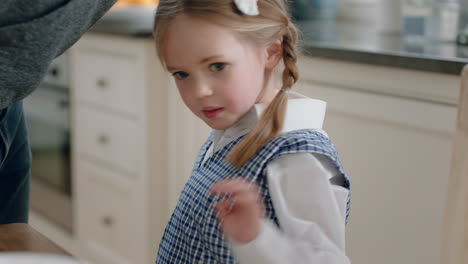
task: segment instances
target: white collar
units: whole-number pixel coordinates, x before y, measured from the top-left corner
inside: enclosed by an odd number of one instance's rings
[[[285,116],[285,120],[282,131],[283,133],[302,129],[317,129],[321,130],[323,125],[326,108],[326,102],[321,100],[312,99],[298,93],[290,92],[289,95],[288,104]],[[261,104],[255,104],[253,108],[242,118],[234,125],[224,130],[213,130],[213,153],[226,145],[226,144],[251,131],[259,118],[268,105],[268,103],[263,103]]]

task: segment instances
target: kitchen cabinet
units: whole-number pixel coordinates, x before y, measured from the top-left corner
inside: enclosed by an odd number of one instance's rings
[[[407,264],[414,263],[439,264],[442,241],[443,220],[456,117],[456,106],[459,94],[460,77],[455,75],[438,74],[353,63],[317,58],[303,58],[299,65],[303,80],[297,85],[297,90],[308,96],[327,101],[327,114],[325,120],[325,129],[337,147],[344,166],[351,178],[352,192],[351,214],[347,228],[347,253],[353,263],[368,264],[374,263],[387,264],[396,263]]]
[[[160,239],[169,216],[168,203],[168,186],[169,182],[168,165],[169,161],[167,140],[169,115],[168,110],[168,77],[156,58],[154,42],[147,38],[136,38],[88,33],[71,50],[72,82],[72,121],[74,220],[76,246],[81,256],[94,263],[104,264],[109,263],[150,263],[154,261]]]

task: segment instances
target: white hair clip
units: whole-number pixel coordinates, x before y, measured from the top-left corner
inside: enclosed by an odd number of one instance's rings
[[[236,5],[239,11],[241,11],[243,14],[251,16],[255,16],[259,15],[258,4],[257,5],[258,0],[234,0],[234,2]]]

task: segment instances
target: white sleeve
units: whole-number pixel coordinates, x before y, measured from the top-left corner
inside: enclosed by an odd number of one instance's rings
[[[232,243],[231,247],[234,255],[240,264],[283,263],[345,264],[351,263],[345,252],[345,219],[348,190],[338,184],[344,181],[335,167],[325,157],[318,154],[302,153],[284,155],[276,159],[268,165],[267,170],[269,189],[276,215],[280,224],[281,230],[276,227],[270,220],[262,220],[261,229],[256,239],[246,244],[240,244]]]

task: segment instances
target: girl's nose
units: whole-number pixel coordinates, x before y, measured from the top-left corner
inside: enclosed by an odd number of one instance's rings
[[[196,97],[199,98],[207,97],[213,95],[213,90],[209,84],[204,82],[198,82],[196,85],[195,89]]]

